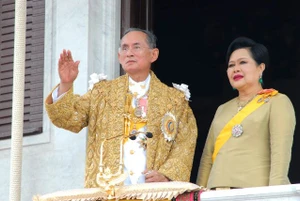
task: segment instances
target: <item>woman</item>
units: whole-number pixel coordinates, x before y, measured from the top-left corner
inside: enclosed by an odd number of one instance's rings
[[[264,186],[289,184],[288,173],[291,156],[291,151],[296,120],[293,105],[288,97],[274,89],[263,89],[262,84],[262,76],[264,71],[268,64],[269,57],[267,48],[265,46],[245,37],[239,37],[232,42],[227,51],[226,61],[228,65],[227,74],[230,84],[238,93],[237,97],[219,106],[212,121],[201,159],[198,173],[197,184],[212,189],[219,189],[242,188]]]

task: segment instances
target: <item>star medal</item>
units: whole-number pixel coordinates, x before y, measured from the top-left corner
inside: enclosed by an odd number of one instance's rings
[[[243,128],[242,125],[238,124],[234,126],[233,125],[232,132],[232,136],[237,138],[237,137],[241,136],[243,132]]]
[[[175,115],[170,112],[167,112],[164,116],[161,121],[161,130],[167,142],[171,142],[175,141],[176,136],[177,132],[177,124],[178,124],[176,120]]]

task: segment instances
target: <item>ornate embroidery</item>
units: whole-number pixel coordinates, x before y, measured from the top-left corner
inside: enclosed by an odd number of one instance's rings
[[[124,120],[124,108],[126,104],[126,96],[129,86],[128,75],[124,75],[114,80],[102,81],[94,86],[84,97],[73,93],[73,89],[68,92],[62,99],[55,104],[46,104],[46,109],[50,119],[58,127],[78,132],[88,124],[88,132],[85,183],[85,187],[89,188],[98,187],[96,180],[96,176],[98,172],[100,153],[99,153],[101,141],[105,138],[116,136],[124,133],[126,128]],[[157,146],[158,143],[165,140],[164,134],[158,135],[157,131],[161,131],[162,119],[166,112],[175,109],[179,111],[186,111],[183,115],[184,123],[188,123],[188,128],[177,132],[187,137],[186,143],[190,146],[184,146],[181,151],[182,155],[189,155],[194,149],[196,141],[194,137],[197,132],[195,120],[190,110],[186,110],[188,105],[183,102],[184,94],[173,88],[168,87],[159,81],[155,74],[151,72],[151,78],[148,102],[150,106],[147,110],[147,124],[148,130],[153,132],[153,138],[147,142],[147,166],[156,169],[160,168],[161,163],[169,152],[169,146]],[[103,154],[104,158],[103,162],[106,167],[110,167],[112,172],[116,172],[118,168],[114,163],[119,160],[119,145],[121,137],[117,139],[109,141],[105,146],[105,150]],[[179,170],[185,170],[187,165],[191,168],[190,159],[184,159],[189,162],[185,164],[177,164],[176,172],[173,168],[168,170],[168,174],[173,175],[173,180],[180,180],[184,179],[188,180],[190,173],[186,171],[182,171],[181,175],[176,173]],[[176,118],[176,131],[180,120]],[[74,112],[78,113],[76,116],[79,120],[74,120]],[[45,100],[51,99],[51,95]],[[177,113],[172,113],[175,117]]]

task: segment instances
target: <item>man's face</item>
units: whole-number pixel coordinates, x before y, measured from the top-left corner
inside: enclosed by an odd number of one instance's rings
[[[151,66],[151,63],[155,61],[157,59],[158,55],[158,50],[157,48],[151,49],[148,44],[147,41],[147,37],[145,33],[138,31],[133,31],[128,33],[121,39],[121,44],[118,55],[119,61],[123,68],[125,72],[129,74],[129,75],[144,74],[148,74],[150,70]]]

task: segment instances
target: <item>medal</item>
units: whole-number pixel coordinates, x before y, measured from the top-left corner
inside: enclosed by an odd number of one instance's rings
[[[236,125],[234,125],[232,129],[232,136],[237,138],[237,137],[241,136],[243,132],[243,128],[242,125],[238,124]]]
[[[142,111],[140,107],[136,107],[138,108],[135,108],[134,113],[136,117],[142,117]]]
[[[176,119],[175,115],[170,112],[167,112],[164,116],[161,121],[161,130],[164,135],[166,141],[169,142],[175,141],[176,136],[178,127],[178,123]]]

